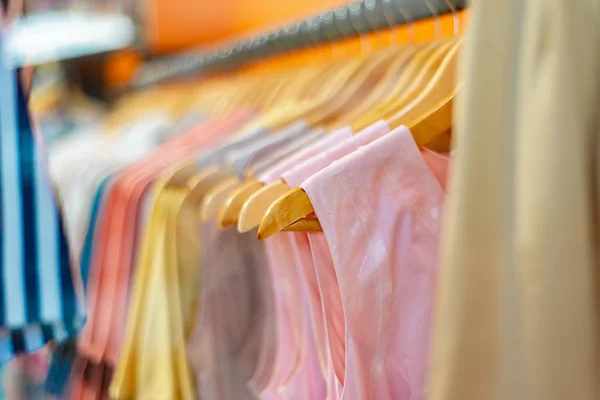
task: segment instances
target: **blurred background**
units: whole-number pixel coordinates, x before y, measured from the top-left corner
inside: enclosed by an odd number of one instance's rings
[[[165,58],[177,71],[177,66],[215,49],[264,36],[286,24],[302,21],[312,16],[322,17],[324,12],[349,3],[343,0],[291,0],[284,2],[273,0],[238,0],[200,1],[176,0],[68,1],[46,0],[42,1],[10,0],[4,30],[7,58],[13,66],[36,66],[32,84],[31,111],[45,138],[51,141],[56,135],[73,130],[74,126],[98,117],[126,96],[139,91],[139,82],[144,70],[155,70]],[[452,15],[440,15],[439,18],[419,18],[407,25],[395,27],[400,42],[426,43],[442,35],[452,35],[455,28]],[[274,54],[269,59],[278,58],[302,65],[308,57],[304,53],[317,58],[332,56],[318,51],[318,45],[306,51],[287,52],[285,56]],[[334,58],[356,57],[356,48],[339,46],[333,49]],[[272,66],[261,56],[252,62],[245,62],[244,66]],[[400,9],[402,0],[377,0],[372,3],[391,4]],[[152,77],[150,84],[163,83]],[[190,78],[195,79],[201,74],[191,73]],[[367,33],[373,26],[361,28]],[[183,74],[174,73],[180,81]],[[401,18],[411,18],[409,14],[403,14]],[[360,51],[366,52],[362,42]],[[291,52],[302,56],[294,58]],[[19,15],[18,8],[25,11]]]

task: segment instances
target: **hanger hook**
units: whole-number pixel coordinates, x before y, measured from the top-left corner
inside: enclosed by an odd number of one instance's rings
[[[379,28],[380,28],[379,23],[379,21],[374,21],[373,23],[373,13],[377,11],[378,11],[377,2],[376,0],[364,0],[365,12],[365,18],[368,23],[371,32],[373,32]]]
[[[435,39],[439,39],[441,35],[441,25],[440,21],[439,14],[431,5],[432,4],[428,1],[430,0],[423,0],[429,9],[433,18],[434,18],[434,37]]]
[[[456,7],[453,1],[451,0],[443,0],[451,11],[453,16],[453,26],[454,36],[457,36],[459,33],[459,26],[460,22],[458,16]]]
[[[392,44],[399,44],[400,42],[398,38],[397,31],[394,29],[398,22],[396,17],[393,12],[390,8],[392,0],[383,0],[382,10],[382,14],[385,21],[387,25],[387,28],[390,33],[390,39]],[[394,39],[394,33],[396,33],[395,37]]]
[[[372,27],[365,14],[363,7],[365,4],[364,0],[351,2],[348,6],[349,16],[349,20],[352,25],[358,34],[360,38],[360,57],[363,57],[370,52],[371,49],[367,47],[369,47],[365,42],[365,32],[372,32]],[[356,27],[353,21],[357,18],[363,19],[359,22],[362,26]]]
[[[331,49],[331,53],[333,57],[334,53],[334,42],[327,32],[326,25],[326,21],[323,15],[319,14],[316,18],[318,20],[317,27],[318,30],[320,34],[322,34],[325,38]]]
[[[398,12],[404,20],[404,24],[407,25],[408,43],[414,44],[416,35],[415,34],[414,23],[412,18],[410,14],[406,10],[402,8],[400,4],[402,0],[395,0],[396,7]]]
[[[345,36],[335,23],[335,12],[330,10],[325,12],[320,13],[320,15],[323,25],[324,32],[332,43],[337,40],[341,38],[345,38]],[[335,31],[333,34],[333,38],[328,35],[326,31],[328,27],[332,27]]]
[[[342,35],[345,39],[349,36],[358,36],[359,33],[352,24],[349,19],[349,11],[347,6],[339,6],[334,9],[334,22],[338,30]]]

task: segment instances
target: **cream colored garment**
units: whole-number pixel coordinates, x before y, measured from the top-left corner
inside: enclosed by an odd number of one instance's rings
[[[456,157],[451,175],[435,334],[430,400],[592,400],[600,397],[598,302],[600,293],[598,274],[598,118],[600,110],[600,3],[588,0],[507,0],[503,1],[473,0],[469,34],[464,54],[462,98],[456,113]]]

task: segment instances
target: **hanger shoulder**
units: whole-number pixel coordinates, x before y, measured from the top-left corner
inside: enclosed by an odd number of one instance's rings
[[[229,177],[207,192],[202,201],[200,212],[202,221],[206,222],[216,217],[221,206],[227,197],[235,188],[239,183],[238,177]]]
[[[228,195],[217,219],[219,227],[224,228],[237,223],[241,209],[247,199],[254,193],[260,189],[263,185],[261,182],[252,179],[245,182],[240,185]]]
[[[377,103],[385,98],[389,93],[390,89],[399,78],[401,73],[410,61],[413,56],[418,52],[418,48],[411,46],[406,46],[401,49],[395,57],[393,61],[383,77],[368,95],[362,104],[329,124],[328,127],[332,129],[349,124],[364,115],[370,112]]]
[[[458,55],[461,41],[458,41],[447,54],[435,75],[424,90],[420,93],[418,97],[402,110],[387,120],[389,125],[393,129],[403,125],[407,125],[429,113],[454,94],[457,87],[455,78]]]
[[[409,129],[419,147],[427,146],[438,137],[452,129],[453,113],[453,101],[456,95],[456,90],[426,114],[422,116],[408,126]],[[447,148],[440,150],[448,150]]]
[[[263,187],[249,197],[243,205],[238,220],[238,231],[242,233],[250,230],[260,225],[262,219],[270,205],[278,198],[290,190],[289,186],[283,181],[279,180]]]
[[[340,117],[343,113],[353,109],[357,105],[355,104],[361,97],[357,95],[364,92],[370,92],[375,85],[384,77],[387,70],[393,63],[395,53],[389,52],[385,52],[371,58],[365,63],[361,67],[348,81],[341,91],[337,95],[311,115],[308,119],[309,123],[314,126],[334,120]]]
[[[410,118],[408,125],[418,145],[423,146],[435,139],[439,135],[448,131],[452,125],[452,114],[453,100],[457,91],[454,78],[455,72],[455,66],[459,45],[459,41],[447,54],[435,76],[421,94],[408,108],[407,112],[402,112],[387,122],[394,129],[402,125],[407,125],[406,120]],[[260,224],[258,235],[259,239],[265,239],[280,231],[287,229],[294,230],[316,229],[316,224],[304,221],[307,226],[303,228],[291,226],[315,211],[307,194],[300,188],[295,188],[278,198],[268,209]]]
[[[185,186],[188,179],[195,174],[199,172],[196,167],[195,163],[192,161],[190,161],[176,167],[171,171],[166,179],[166,186]]]
[[[358,132],[370,125],[375,121],[381,119],[384,110],[394,101],[403,94],[406,88],[412,83],[434,51],[430,45],[418,50],[413,54],[405,68],[396,81],[387,92],[386,96],[373,105],[369,111],[357,117],[351,124],[355,132]]]
[[[294,223],[283,229],[283,231],[300,232],[322,232],[322,227],[318,219],[314,217],[306,217]]]
[[[300,220],[314,211],[311,201],[305,191],[301,188],[294,188],[273,202],[267,211],[262,220],[258,230],[258,239],[265,239],[271,236],[292,224]]]
[[[427,59],[425,63],[414,79],[410,83],[401,93],[390,101],[383,114],[383,119],[394,115],[413,101],[432,81],[442,66],[447,55],[453,47],[453,42],[446,42],[436,49]]]
[[[208,169],[201,173],[199,173],[188,180],[187,185],[189,191],[188,200],[200,206],[202,200],[207,193],[223,181],[231,177],[231,173],[219,169],[216,167],[213,169]]]

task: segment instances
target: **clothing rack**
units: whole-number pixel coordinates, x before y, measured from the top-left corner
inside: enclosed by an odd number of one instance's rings
[[[465,8],[466,0],[362,0],[308,17],[302,21],[285,25],[275,30],[208,51],[195,51],[153,61],[143,68],[134,81],[133,86],[137,87],[155,84],[163,81],[188,75],[233,69],[251,61],[292,51],[333,42],[412,23],[421,20],[459,11]]]

